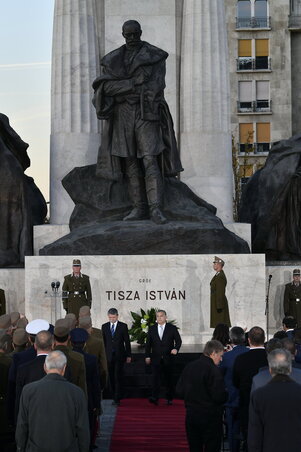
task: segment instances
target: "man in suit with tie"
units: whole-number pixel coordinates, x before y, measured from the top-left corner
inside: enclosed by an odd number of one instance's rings
[[[131,363],[131,348],[127,324],[119,321],[118,318],[118,311],[115,307],[108,310],[108,322],[102,325],[102,330],[107,359],[110,384],[113,396],[113,404],[120,405],[120,401],[122,397],[122,391],[123,369],[124,363]]]
[[[145,361],[147,365],[152,364],[152,394],[149,401],[157,406],[159,397],[160,389],[161,375],[165,378],[167,404],[171,406],[174,394],[173,369],[174,358],[178,353],[182,343],[177,327],[167,322],[167,315],[165,310],[158,310],[156,314],[156,319],[157,323],[149,328],[146,344],[145,353]]]

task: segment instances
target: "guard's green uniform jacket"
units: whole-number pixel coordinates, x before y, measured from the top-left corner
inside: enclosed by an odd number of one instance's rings
[[[0,316],[6,313],[6,304],[5,293],[3,289],[0,289]]]
[[[217,324],[222,323],[226,324],[230,327],[231,326],[229,314],[228,303],[225,293],[227,282],[227,280],[223,270],[220,270],[212,279],[210,283],[211,289],[211,297],[210,320],[210,327],[215,328]],[[222,312],[218,312],[219,309]]]
[[[293,282],[292,282],[285,285],[284,300],[284,311],[285,315],[293,316],[297,322],[297,327],[300,328],[301,326],[301,284],[297,285]]]
[[[77,278],[73,273],[64,277],[64,281],[62,289],[63,292],[63,306],[67,313],[74,313],[78,319],[78,317],[80,308],[86,305],[91,307],[92,297],[89,276],[83,274],[81,273]],[[64,294],[66,297],[68,298],[64,298]]]

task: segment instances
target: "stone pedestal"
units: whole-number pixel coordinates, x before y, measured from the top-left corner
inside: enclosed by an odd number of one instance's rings
[[[224,8],[224,3],[219,0],[184,0],[182,35],[181,65],[180,110],[180,140],[181,158],[184,169],[182,180],[200,196],[217,207],[217,214],[224,222],[232,222],[232,168],[230,122],[230,96],[227,41]]]
[[[209,328],[210,314],[210,281],[214,275],[212,267],[213,255],[163,255],[159,256],[99,256],[81,256],[82,272],[90,276],[92,292],[92,317],[94,325],[100,327],[107,319],[107,310],[115,306],[119,311],[121,320],[131,325],[132,321],[130,311],[136,312],[153,307],[165,309],[170,319],[175,319],[180,329],[184,344],[201,344],[211,338],[213,330]],[[255,325],[265,328],[265,260],[264,255],[235,255],[223,254],[219,256],[226,262],[224,269],[228,282],[226,293],[228,300],[232,325],[244,325],[249,328]],[[62,284],[64,275],[70,273],[73,258],[79,257],[75,256],[43,256],[26,258],[25,305],[26,314],[30,319],[37,318],[53,319],[55,299],[50,288],[51,281],[58,281]],[[57,301],[57,316],[65,315],[60,297]]]

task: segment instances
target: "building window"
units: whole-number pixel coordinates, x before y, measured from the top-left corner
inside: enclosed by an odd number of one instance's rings
[[[271,111],[271,102],[269,98],[269,81],[239,81],[239,97],[238,104],[237,108],[239,113],[254,113],[258,112],[262,113]]]
[[[253,40],[249,39],[238,39],[238,50],[237,71],[261,71],[270,70],[269,45],[269,39],[257,39]]]
[[[244,28],[270,28],[270,19],[268,16],[268,4],[267,0],[237,0],[237,10],[236,27],[237,29]]]
[[[246,153],[251,154],[265,154],[269,152],[270,148],[270,123],[239,123],[239,148],[241,155]]]

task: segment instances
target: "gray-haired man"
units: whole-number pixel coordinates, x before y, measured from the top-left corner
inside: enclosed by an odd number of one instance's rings
[[[248,438],[248,446],[250,451],[255,452],[263,451],[266,452],[276,452],[286,450],[296,452],[301,450],[301,438],[300,434],[301,424],[301,386],[290,378],[292,367],[291,361],[292,361],[291,353],[283,349],[275,349],[268,356],[269,369],[272,376],[272,380],[264,386],[254,391],[251,396],[249,417]]]
[[[90,443],[87,404],[85,396],[81,389],[65,380],[64,376],[67,360],[65,355],[60,350],[49,353],[45,360],[45,371],[47,375],[40,380],[29,384],[24,387],[22,392],[16,432],[17,451],[34,450],[42,450],[46,451],[63,450],[67,452],[88,452]]]

